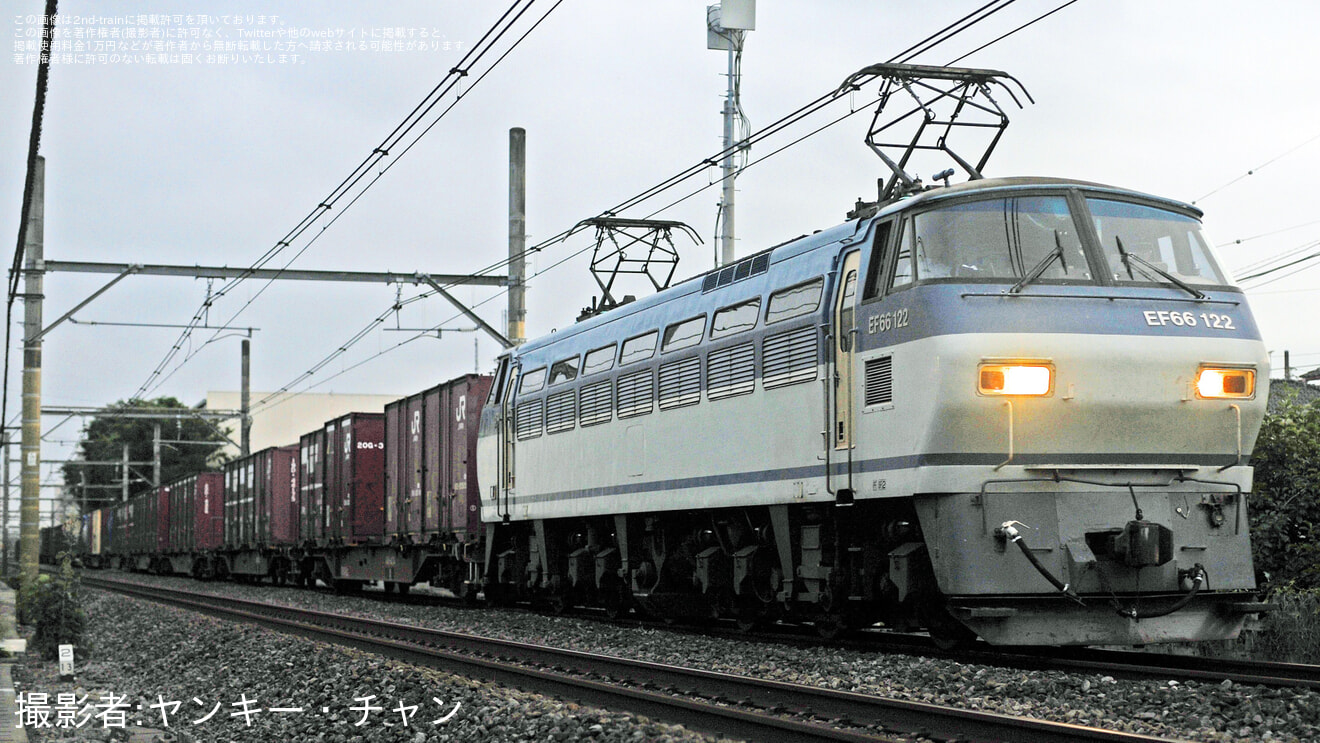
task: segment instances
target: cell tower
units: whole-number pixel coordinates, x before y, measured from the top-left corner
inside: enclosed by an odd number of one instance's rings
[[[721,164],[723,190],[717,213],[717,222],[715,267],[734,263],[735,219],[735,180],[745,161],[747,147],[744,143],[750,132],[750,125],[742,109],[740,97],[741,61],[746,32],[755,29],[755,0],[722,0],[722,4],[709,6],[707,10],[708,49],[726,51],[728,55],[728,87],[723,111],[724,155]]]

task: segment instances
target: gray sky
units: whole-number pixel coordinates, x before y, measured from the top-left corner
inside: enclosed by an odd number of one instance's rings
[[[47,259],[245,266],[272,246],[345,177],[462,57],[507,5],[502,2],[297,3],[266,1],[226,3],[228,14],[254,17],[242,27],[385,37],[386,28],[439,43],[424,51],[297,51],[297,63],[53,64],[41,151],[47,158],[46,253]],[[293,265],[303,268],[467,273],[501,260],[507,252],[507,130],[520,125],[528,131],[528,229],[533,243],[589,218],[719,150],[725,56],[705,48],[705,2],[566,1]],[[1319,5],[1301,0],[1252,5],[1218,0],[1084,0],[960,63],[1007,70],[1023,82],[1037,102],[1016,112],[987,173],[1078,177],[1193,201],[1320,134],[1320,105],[1311,90]],[[980,2],[762,2],[744,56],[743,104],[755,130],[837,85],[850,72],[887,58],[977,6]],[[839,222],[858,196],[872,198],[883,166],[860,141],[869,117],[861,114],[746,171],[738,181],[739,256]],[[260,328],[253,341],[253,388],[267,391],[289,384],[393,303],[391,287],[280,282],[259,297],[236,323]],[[44,397],[47,405],[100,405],[135,394],[179,332],[65,325],[46,339]],[[1310,175],[1320,167],[1320,140],[1302,147],[1201,201],[1212,241],[1224,244],[1317,220]],[[378,330],[296,390],[409,394],[473,368],[473,333],[417,340],[341,376],[322,381],[409,336]],[[16,63],[14,48],[44,5],[38,0],[10,0],[4,19],[10,39],[0,70],[0,230],[11,250],[17,231],[36,65]],[[1320,366],[1320,325],[1297,321],[1314,306],[1319,272],[1312,269],[1249,293],[1279,376],[1285,348],[1299,367]],[[550,266],[591,241],[583,234],[534,258],[529,293],[529,332],[534,336],[569,324],[594,292],[584,256],[550,270]],[[134,276],[77,315],[83,321],[186,322],[206,296],[204,281]],[[172,394],[192,404],[209,390],[238,387],[239,341],[226,337],[201,350],[150,395]],[[214,29],[240,40],[209,3],[61,1],[61,14],[134,17],[134,23],[85,23],[83,29],[138,28],[136,14],[208,14],[214,21],[157,28]],[[941,65],[1057,5],[1061,0],[1021,0],[1009,9],[914,61]],[[707,244],[681,246],[680,279],[710,268],[717,188],[657,216],[693,224]],[[1220,248],[1221,262],[1231,269],[1320,240],[1320,222]],[[111,277],[55,273],[46,279],[48,322],[84,298]],[[397,321],[404,327],[432,326],[456,314],[441,299],[411,304]],[[211,310],[214,323],[226,320],[263,285],[250,280]],[[752,152],[756,158],[833,117],[827,113]],[[488,321],[502,328],[502,296],[479,310]],[[11,411],[17,411],[20,355],[11,359]],[[489,299],[495,290],[462,288],[455,293],[471,303]],[[497,347],[482,337],[478,366],[488,369]],[[691,189],[648,203],[654,209]],[[53,439],[75,438],[70,424]],[[198,332],[189,351],[212,335]],[[926,176],[945,164],[916,168]]]

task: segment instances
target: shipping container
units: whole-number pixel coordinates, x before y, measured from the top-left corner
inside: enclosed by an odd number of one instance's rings
[[[331,543],[349,545],[384,543],[384,475],[385,451],[383,414],[353,413],[325,424],[323,496],[326,524],[325,536]]]
[[[223,515],[223,474],[218,472],[207,472],[188,479],[188,486],[191,490],[194,519],[192,548],[197,551],[206,551],[219,549],[224,544]]]
[[[327,526],[324,505],[324,450],[325,432],[322,427],[314,431],[303,435],[300,440],[299,451],[299,477],[301,537],[304,544],[317,545],[326,545]]]
[[[406,543],[423,543],[447,539],[451,535],[461,541],[480,535],[480,494],[476,476],[475,435],[481,410],[491,383],[491,377],[473,374],[460,377],[423,392],[389,404],[386,408],[386,495],[385,504],[386,534],[393,540]]]
[[[155,491],[154,516],[156,531],[154,543],[148,544],[148,551],[152,553],[162,553],[170,551],[171,504],[170,495],[171,491],[169,486],[162,486]]]
[[[297,545],[298,540],[298,509],[297,466],[298,446],[269,448],[225,464],[224,473],[224,546],[230,550]]]
[[[222,495],[223,474],[211,472],[186,477],[168,485],[170,503],[169,536],[165,550],[172,553],[181,553],[216,549],[222,545],[223,506]]]

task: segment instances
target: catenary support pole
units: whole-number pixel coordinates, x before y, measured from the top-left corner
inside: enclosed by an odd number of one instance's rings
[[[245,457],[250,454],[250,432],[251,428],[250,405],[250,339],[242,339],[241,344],[241,395],[240,408],[242,416],[240,421],[241,431],[241,456]]]
[[[525,299],[525,263],[526,235],[525,165],[526,137],[524,128],[516,127],[509,130],[509,272],[507,338],[516,346],[526,340],[525,329],[526,310]]]
[[[22,380],[20,543],[19,563],[23,582],[35,582],[38,572],[40,511],[41,382],[42,348],[41,344],[44,255],[44,184],[45,158],[36,157],[35,168],[25,245],[24,310],[24,366]]]
[[[11,548],[10,541],[9,517],[10,493],[10,477],[9,434],[5,430],[0,436],[0,449],[3,453],[3,464],[0,468],[0,475],[3,479],[3,505],[2,509],[3,529],[3,536],[2,551],[0,551],[0,575],[9,575],[10,564],[9,557]]]

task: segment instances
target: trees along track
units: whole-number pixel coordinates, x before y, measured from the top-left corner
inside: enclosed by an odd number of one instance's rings
[[[1130,742],[1167,740],[1149,736],[885,698],[508,641],[99,578],[82,575],[83,584],[234,620],[251,622],[320,641],[357,648],[413,663],[612,710],[624,710],[698,730],[757,741],[886,741],[920,736],[940,740],[1063,742],[1092,741]]]

